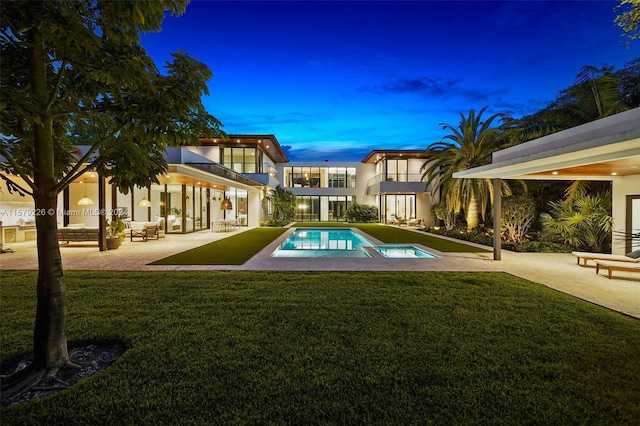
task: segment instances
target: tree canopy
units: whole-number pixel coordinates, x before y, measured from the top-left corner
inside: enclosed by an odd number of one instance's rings
[[[162,154],[166,147],[187,143],[197,143],[197,136],[220,136],[220,123],[206,111],[201,102],[201,96],[209,93],[206,84],[212,75],[208,67],[181,51],[175,53],[162,74],[140,43],[141,32],[159,31],[166,10],[173,15],[184,13],[187,1],[103,2],[62,0],[34,2],[25,1],[2,2],[1,32],[2,52],[2,102],[0,106],[1,154],[9,161],[3,165],[4,171],[20,175],[31,188],[24,188],[29,194],[38,188],[33,178],[39,151],[49,160],[54,160],[55,193],[60,192],[79,174],[88,168],[95,169],[125,191],[135,185],[143,187],[149,186],[166,167]],[[51,146],[45,150],[43,143],[45,131],[50,133]],[[87,150],[79,152],[76,145],[87,145]]]
[[[47,371],[55,371],[69,364],[66,337],[65,289],[57,233],[57,195],[86,170],[95,170],[125,192],[135,186],[149,187],[167,167],[163,154],[168,146],[197,143],[198,136],[224,137],[220,122],[207,112],[200,97],[209,93],[206,84],[212,75],[208,67],[182,51],[175,52],[162,74],[140,43],[141,33],[151,31],[159,31],[166,12],[172,15],[183,14],[188,1],[148,0],[103,1],[99,0],[0,1],[0,49],[2,64],[0,71],[0,154],[5,159],[0,165],[2,176],[10,190],[33,196],[36,214],[38,257],[37,303],[32,367],[25,370],[29,377],[16,380],[15,392],[36,380]]]
[[[615,19],[615,23],[623,30],[623,34],[628,38],[627,46],[629,46],[630,42],[640,37],[640,0],[621,0],[619,5],[615,8],[619,13]]]

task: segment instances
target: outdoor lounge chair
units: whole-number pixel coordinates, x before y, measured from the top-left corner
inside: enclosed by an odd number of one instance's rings
[[[615,255],[603,253],[576,252],[571,253],[577,257],[577,263],[580,264],[580,259],[583,259],[583,266],[587,266],[587,261],[591,260],[595,261],[600,260],[610,261],[625,262],[634,262],[638,263],[640,260],[637,256],[640,256],[640,249],[631,253],[624,255]]]
[[[640,272],[640,262],[615,261],[607,260],[596,260],[596,272],[598,275],[600,268],[608,270],[608,278],[611,279],[612,277],[612,272],[615,270],[621,271],[636,272]]]
[[[150,239],[158,239],[158,228],[156,224],[152,225],[146,224],[141,230],[137,230],[131,229],[131,242],[135,238],[142,238],[144,242]]]

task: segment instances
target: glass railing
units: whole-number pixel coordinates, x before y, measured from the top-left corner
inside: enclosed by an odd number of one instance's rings
[[[263,184],[252,179],[250,179],[244,175],[218,164],[208,163],[185,163],[188,165],[203,171],[241,183],[253,186],[262,186]]]
[[[367,185],[368,187],[376,184],[382,182],[422,182],[422,173],[410,173],[408,174],[392,176],[386,176],[383,174],[379,174],[368,180]]]

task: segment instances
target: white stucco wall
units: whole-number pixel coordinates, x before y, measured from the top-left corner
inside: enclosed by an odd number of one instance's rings
[[[613,180],[612,216],[614,217],[614,231],[625,231],[626,217],[626,195],[640,195],[640,174],[627,176],[619,177]],[[625,247],[623,243],[616,240],[620,237],[614,233],[613,239],[612,250],[612,254],[625,254]],[[638,222],[640,218],[634,218],[634,222]],[[640,212],[634,212],[635,215],[640,215]]]

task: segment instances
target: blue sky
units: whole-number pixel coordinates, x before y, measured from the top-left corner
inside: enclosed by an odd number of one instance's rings
[[[439,123],[458,124],[460,114],[489,105],[488,113],[509,112],[518,117],[538,111],[555,98],[559,91],[571,85],[581,66],[609,64],[619,68],[640,55],[640,41],[626,48],[621,32],[614,22],[616,1],[352,1],[191,1],[184,16],[167,18],[160,33],[145,34],[141,42],[160,67],[170,58],[168,54],[181,48],[208,65],[215,75],[209,83],[210,95],[203,100],[208,111],[222,121],[228,133],[253,134],[275,134],[291,160],[361,161],[371,149],[422,149],[446,135]]]

